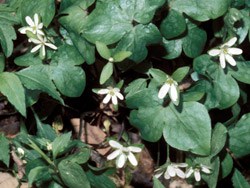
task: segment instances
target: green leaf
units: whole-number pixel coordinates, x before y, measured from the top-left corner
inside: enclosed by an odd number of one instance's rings
[[[221,172],[222,176],[221,174],[222,178],[223,178],[227,177],[231,172],[233,168],[233,160],[230,154],[227,153],[225,157],[221,163]]]
[[[127,58],[131,56],[133,54],[129,51],[122,51],[118,52],[113,56],[114,60],[114,62],[120,62]]]
[[[10,156],[9,141],[4,135],[4,134],[1,133],[0,136],[0,151],[1,149],[0,156],[0,161],[2,161],[8,168],[9,166]]]
[[[86,174],[89,180],[92,187],[99,188],[115,188],[117,187],[115,183],[107,176],[110,175],[105,172],[99,173],[101,172],[96,172],[89,170],[88,170]]]
[[[167,39],[171,39],[176,37],[182,34],[186,29],[186,22],[183,16],[178,12],[172,9],[168,12],[168,13],[167,17],[163,20],[160,26],[160,30],[164,38],[165,37]]]
[[[170,40],[166,40],[164,37],[163,39],[163,45],[166,51],[166,54],[168,54],[163,57],[166,59],[174,59],[180,56],[182,51],[182,39]]]
[[[181,112],[178,112],[174,106],[172,105],[166,108],[165,112],[165,116],[160,117],[165,125],[163,131],[163,135],[167,143],[171,146],[178,149],[185,151],[189,151],[196,154],[203,155],[207,155],[210,153],[211,145],[210,143],[211,139],[211,121],[208,113],[206,109],[202,104],[195,102],[184,102]],[[180,137],[182,139],[176,139]]]
[[[32,186],[32,184],[38,181],[46,182],[47,181],[51,178],[49,171],[49,168],[46,166],[39,166],[35,168],[30,171],[28,175],[28,180],[29,186]]]
[[[9,102],[24,116],[26,116],[26,109],[25,96],[25,92],[21,82],[17,76],[13,73],[5,72],[1,73],[0,74],[0,92],[5,96],[6,96]]]
[[[81,150],[71,155],[67,156],[67,160],[71,162],[79,164],[83,164],[87,162],[89,160],[90,156],[90,150],[87,148],[81,148]]]
[[[184,13],[186,14],[195,20],[200,21],[206,21],[210,19],[215,19],[223,15],[228,9],[231,2],[230,0],[209,0],[211,1],[203,0],[191,0],[187,1],[179,0],[173,0],[175,1],[170,1],[170,5],[169,3],[170,8],[182,13]]]
[[[146,79],[140,78],[138,79],[137,79],[133,81],[130,83],[129,84],[125,89],[125,93],[127,93],[126,98],[129,97],[129,96],[134,94],[140,90],[144,89],[145,87],[146,89],[147,84]]]
[[[1,19],[0,22],[0,26],[1,24],[0,31],[0,43],[2,47],[4,53],[6,57],[8,57],[12,54],[13,50],[13,44],[12,40],[15,40],[16,38],[16,34],[14,29],[12,25],[8,23],[1,22]]]
[[[34,14],[36,13],[43,18],[41,20],[45,27],[48,27],[53,18],[55,14],[55,4],[54,0],[44,0],[39,2],[31,0],[24,0],[26,1],[22,1],[21,11],[22,21],[23,25],[27,25],[25,18],[26,16],[30,16],[32,20],[33,18],[34,20]]]
[[[149,69],[148,73],[160,84],[162,84],[166,82],[167,78],[167,74],[159,69],[152,68],[150,69]]]
[[[27,53],[23,55],[15,58],[14,61],[15,64],[19,66],[25,66],[38,65],[42,65],[42,60],[37,56],[32,53]]]
[[[103,68],[100,76],[100,84],[103,84],[112,76],[113,72],[113,63],[108,62]]]
[[[249,146],[250,139],[249,135],[250,133],[250,113],[243,115],[239,121],[237,123],[234,128],[230,129],[229,132],[229,146],[232,151],[236,157],[242,157],[247,155],[250,154],[250,144]]]
[[[98,41],[96,41],[96,48],[101,57],[107,60],[109,60],[110,56],[111,58],[111,53],[107,46],[106,44],[105,46],[105,44]]]
[[[171,77],[177,82],[181,82],[185,77],[188,73],[190,69],[188,66],[184,66],[186,67],[181,67],[176,70],[172,75]]]
[[[249,188],[250,186],[250,185],[242,174],[236,169],[235,169],[232,179],[233,184],[235,188]]]
[[[207,93],[207,96],[205,104],[208,108],[215,108],[224,109],[229,107],[235,104],[237,101],[239,97],[239,87],[236,81],[232,78],[230,74],[226,74],[222,68],[218,65],[218,63],[212,61],[208,55],[203,55],[194,59],[193,65],[196,72],[205,76],[209,78],[210,82],[206,82],[206,84],[204,84],[204,89]]]
[[[0,73],[4,71],[5,65],[5,59],[4,55],[0,53]]]
[[[227,131],[226,127],[222,124],[221,123],[217,123],[214,128],[213,131],[212,135],[211,148],[211,152],[210,156],[213,157],[215,156],[222,150],[226,143],[227,137]]]
[[[153,188],[164,188],[164,185],[155,177],[153,177],[153,185],[154,183]]]
[[[59,153],[63,151],[69,144],[71,137],[71,132],[70,132],[63,134],[57,137],[52,143],[52,150],[53,158],[55,159]]]
[[[244,82],[242,83],[250,84],[250,61],[237,61],[237,66],[236,68],[228,66],[229,72],[233,77],[239,81]]]
[[[35,66],[31,66],[16,73],[22,82],[28,89],[35,90],[40,90],[47,93],[55,99],[59,101],[63,104],[64,103],[60,96],[61,95],[57,92],[55,87],[53,83],[50,79],[46,73],[45,75],[43,71],[41,75],[41,70],[39,67]]]
[[[65,185],[70,188],[90,188],[90,184],[85,173],[81,167],[81,166],[75,163],[65,160],[64,160],[59,163],[58,168],[60,175]]]

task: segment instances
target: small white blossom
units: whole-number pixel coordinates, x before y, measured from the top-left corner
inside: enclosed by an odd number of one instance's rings
[[[122,94],[121,95],[120,90],[119,88],[115,88],[109,87],[105,89],[100,89],[98,92],[98,94],[106,94],[106,95],[103,100],[103,103],[106,104],[110,101],[111,98],[113,104],[115,105],[119,104],[118,103],[117,97],[118,98],[121,100],[125,99],[124,98]]]
[[[57,48],[54,44],[47,42],[47,38],[43,36],[39,35],[37,35],[37,38],[30,38],[30,42],[34,42],[32,43],[37,44],[34,48],[31,49],[31,53],[33,53],[39,50],[40,48],[43,57],[45,57],[46,54],[45,47],[46,46],[52,49],[56,50]]]
[[[126,147],[122,146],[119,142],[112,140],[110,140],[109,143],[110,146],[116,149],[110,154],[107,156],[107,160],[112,160],[116,158],[116,167],[118,168],[122,168],[125,164],[127,160],[128,159],[130,163],[134,166],[137,166],[138,164],[138,163],[134,154],[132,153],[138,153],[142,151],[142,149],[138,147],[132,146]]]
[[[169,93],[170,98],[172,102],[176,105],[180,104],[179,103],[179,96],[178,83],[170,77],[168,77],[166,81],[160,89],[158,93],[158,98],[162,99]]]
[[[40,35],[44,35],[44,32],[42,31],[43,25],[43,23],[41,23],[40,24],[39,19],[37,12],[34,16],[34,21],[30,18],[32,17],[26,16],[25,19],[26,21],[29,26],[23,27],[19,29],[19,32],[23,34],[26,34],[27,31],[29,31],[33,33],[34,34]]]
[[[212,49],[207,53],[211,56],[219,56],[220,66],[224,69],[226,66],[226,60],[230,65],[235,66],[236,66],[236,62],[233,57],[233,55],[238,55],[242,54],[243,51],[241,49],[233,47],[232,46],[236,43],[237,39],[238,38],[234,37],[227,42],[220,46],[219,49]]]
[[[18,156],[21,158],[23,157],[25,153],[23,149],[19,147],[17,149]]]
[[[48,151],[51,151],[52,149],[52,143],[47,142],[46,145]]]
[[[185,173],[179,168],[184,168],[188,166],[186,163],[171,163],[166,167],[168,168],[160,168],[155,171],[156,172],[155,177],[158,178],[163,174],[164,174],[164,178],[167,179],[173,178],[173,177],[177,176],[183,179],[185,178]]]
[[[186,178],[190,177],[193,173],[194,175],[195,179],[198,183],[201,179],[201,172],[208,174],[212,173],[211,172],[210,168],[209,167],[202,164],[200,164],[200,165],[194,168],[192,167],[187,170],[186,174]]]

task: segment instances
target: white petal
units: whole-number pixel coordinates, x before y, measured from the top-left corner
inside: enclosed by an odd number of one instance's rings
[[[119,168],[122,168],[124,165],[127,159],[127,156],[123,153],[117,158],[116,162],[116,166]]]
[[[44,44],[52,49],[56,50],[57,48],[54,44],[50,43],[46,43]]]
[[[120,150],[116,150],[107,156],[107,160],[112,160],[121,154]]]
[[[128,158],[130,162],[133,166],[137,166],[138,164],[138,163],[135,156],[132,152],[129,152],[128,157]]]
[[[36,44],[41,44],[41,41],[37,39],[33,38],[30,38],[30,41]]]
[[[114,148],[121,149],[124,147],[118,142],[114,140],[110,140],[109,143],[110,146]]]
[[[202,166],[201,167],[201,171],[203,171],[203,172],[208,174],[211,173],[210,169],[208,167]]]
[[[228,48],[227,50],[229,54],[235,55],[239,55],[243,53],[243,51],[239,48]]]
[[[162,169],[161,171],[160,169],[158,173],[157,171],[154,176],[157,178],[159,178],[163,173]]]
[[[236,66],[236,62],[233,57],[227,54],[225,54],[225,59],[226,57],[227,62],[233,66]]]
[[[171,165],[170,164],[167,168],[168,173],[170,176],[171,177],[175,177],[176,175],[175,168]]]
[[[28,16],[26,16],[25,19],[29,26],[30,25],[32,28],[34,25],[34,23],[32,19]]]
[[[201,180],[201,178],[200,171],[196,170],[195,169],[194,174],[195,179],[197,182]]]
[[[116,105],[118,104],[117,97],[116,96],[112,96],[112,102],[115,106]]]
[[[232,38],[222,46],[228,46],[229,47],[233,46],[236,42],[237,41],[237,37],[234,37]]]
[[[98,92],[98,94],[105,94],[109,93],[109,89],[100,89]]]
[[[178,177],[182,178],[183,180],[185,177],[185,173],[181,170],[178,168],[176,168],[175,171]]]
[[[106,104],[110,101],[111,97],[110,93],[109,95],[108,93],[103,100],[103,103]]]
[[[129,151],[137,153],[141,152],[143,150],[141,148],[133,146],[130,146],[128,147]]]
[[[160,88],[158,95],[158,98],[163,99],[166,95],[168,92],[170,88],[170,84],[166,83]]]
[[[43,27],[43,23],[39,23],[37,27],[38,29],[42,29]]]
[[[115,92],[115,95],[121,100],[125,99],[124,98],[122,94],[118,92]]]
[[[22,27],[17,30],[22,34],[26,34],[27,28],[29,27]]]
[[[177,89],[178,86],[176,86],[173,84],[171,84],[170,89],[170,93],[169,94],[171,99],[175,105],[178,105],[179,101],[179,93]]]
[[[164,178],[166,179],[170,179],[171,178],[167,170],[166,171],[164,174]]]
[[[42,35],[44,35],[43,31],[42,31],[38,29],[37,32],[37,34]]]
[[[226,67],[225,56],[223,53],[221,53],[219,58],[220,62],[220,66],[224,69]]]
[[[191,175],[194,171],[192,167],[188,169],[186,173],[186,178],[190,177]]]
[[[211,49],[213,50],[209,50],[208,53],[210,56],[218,56],[221,52],[221,50],[219,49]]]
[[[38,14],[36,13],[34,16],[34,22],[35,26],[38,26],[39,22]]]
[[[31,49],[31,53],[33,53],[37,51],[41,48],[42,45],[40,44]]]
[[[188,164],[186,163],[172,163],[174,166],[184,168],[188,166]]]
[[[46,54],[45,47],[43,44],[41,48],[42,54],[42,55],[44,58]]]

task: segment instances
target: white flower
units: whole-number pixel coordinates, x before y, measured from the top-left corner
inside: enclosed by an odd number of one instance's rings
[[[48,151],[51,151],[52,149],[52,143],[48,142],[47,141],[46,146]]]
[[[116,164],[117,168],[122,168],[125,164],[127,160],[128,158],[129,160],[129,161],[133,166],[137,166],[138,164],[136,158],[133,153],[138,153],[142,151],[142,149],[138,147],[133,146],[125,147],[121,145],[121,144],[116,141],[112,140],[110,140],[109,143],[110,146],[116,149],[110,154],[107,156],[107,160],[112,160],[116,158]]]
[[[32,47],[31,53],[33,53],[39,50],[40,48],[43,57],[45,57],[46,53],[45,48],[45,46],[51,47],[49,48],[56,50],[57,48],[54,44],[50,43],[47,42],[47,38],[40,35],[37,35],[37,39],[35,38],[30,38],[30,41],[34,43],[35,44],[37,44],[37,47],[36,45],[33,49]]]
[[[194,175],[195,179],[198,183],[201,179],[201,172],[203,172],[207,174],[210,174],[211,172],[210,168],[209,167],[202,164],[200,164],[200,165],[194,168],[192,167],[187,170],[186,174],[186,178],[190,177],[194,172]]]
[[[119,88],[115,88],[109,87],[105,89],[100,89],[98,92],[98,94],[106,94],[105,98],[103,99],[103,103],[106,104],[111,100],[109,99],[112,99],[112,103],[115,105],[119,104],[118,103],[117,97],[118,98],[121,100],[125,99],[124,98],[122,94],[121,95],[120,90]]]
[[[243,51],[241,49],[232,47],[236,42],[238,38],[234,37],[227,42],[220,46],[219,49],[212,49],[207,53],[211,56],[219,56],[220,64],[220,66],[224,69],[226,66],[226,60],[230,65],[235,66],[236,66],[236,62],[232,56],[234,55],[238,55],[242,54]]]
[[[178,83],[170,77],[168,77],[166,81],[160,89],[158,93],[158,98],[162,99],[169,93],[170,98],[175,105],[178,105],[179,103],[179,96]]]
[[[44,32],[42,31],[43,25],[43,23],[39,23],[39,18],[37,12],[34,16],[34,21],[30,18],[32,17],[26,16],[25,19],[26,21],[29,26],[23,27],[19,29],[19,32],[23,34],[26,34],[27,31],[29,31],[33,33],[33,34],[44,35]]]
[[[23,157],[25,153],[23,149],[19,147],[17,149],[18,156],[21,158]]]
[[[188,166],[186,163],[171,163],[166,167],[168,168],[160,168],[155,171],[156,172],[155,177],[158,178],[164,173],[164,177],[165,179],[169,179],[174,177],[177,176],[183,179],[185,178],[185,173],[179,168],[184,168]]]

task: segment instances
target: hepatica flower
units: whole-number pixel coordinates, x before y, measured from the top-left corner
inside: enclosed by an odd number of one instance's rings
[[[37,12],[34,16],[34,20],[31,19],[31,17],[27,16],[25,18],[26,21],[29,26],[23,27],[19,29],[19,32],[23,34],[26,34],[27,31],[29,31],[33,33],[33,34],[44,35],[44,32],[42,31],[43,25],[43,23],[40,23],[39,18]]]
[[[172,102],[176,105],[180,104],[179,103],[179,94],[178,83],[170,77],[168,77],[166,81],[160,89],[158,93],[158,98],[162,99],[169,93],[170,98]]]
[[[187,170],[186,174],[186,178],[190,177],[193,173],[195,178],[195,179],[198,183],[201,179],[201,173],[203,173],[210,174],[211,172],[210,167],[209,167],[205,165],[201,164],[199,165],[194,168],[192,167]]]
[[[236,43],[237,39],[238,38],[234,37],[227,42],[223,44],[217,49],[212,49],[208,51],[208,54],[211,56],[219,56],[220,66],[224,69],[226,66],[226,60],[230,65],[235,66],[236,66],[236,61],[234,60],[233,55],[238,55],[242,54],[243,51],[241,49],[233,47],[232,46]]]
[[[188,166],[186,163],[171,163],[166,167],[168,168],[160,168],[155,171],[156,172],[155,177],[158,178],[162,175],[164,174],[164,178],[167,179],[169,179],[177,176],[183,179],[184,179],[186,175],[185,174],[180,168],[184,168]]]
[[[110,146],[116,150],[112,152],[112,153],[107,156],[107,160],[112,160],[116,158],[116,167],[118,168],[122,168],[125,164],[127,160],[128,159],[130,163],[134,166],[137,166],[138,164],[137,160],[134,154],[132,153],[138,153],[142,151],[142,149],[138,147],[133,146],[125,147],[118,142],[113,140],[110,140],[109,143]]]
[[[37,35],[37,38],[30,38],[30,42],[32,42],[37,45],[35,47],[31,49],[31,53],[33,53],[39,50],[40,48],[40,52],[43,58],[44,56],[45,58],[46,52],[45,48],[46,46],[48,47],[55,50],[58,48],[53,44],[48,42],[46,37],[45,36]]]
[[[106,94],[106,95],[103,100],[103,103],[106,104],[111,100],[113,101],[111,102],[115,105],[119,104],[118,103],[118,99],[117,98],[119,98],[121,100],[125,99],[124,98],[122,94],[120,93],[120,89],[118,88],[109,87],[105,89],[100,89],[98,92],[98,94],[102,94],[100,95]]]

